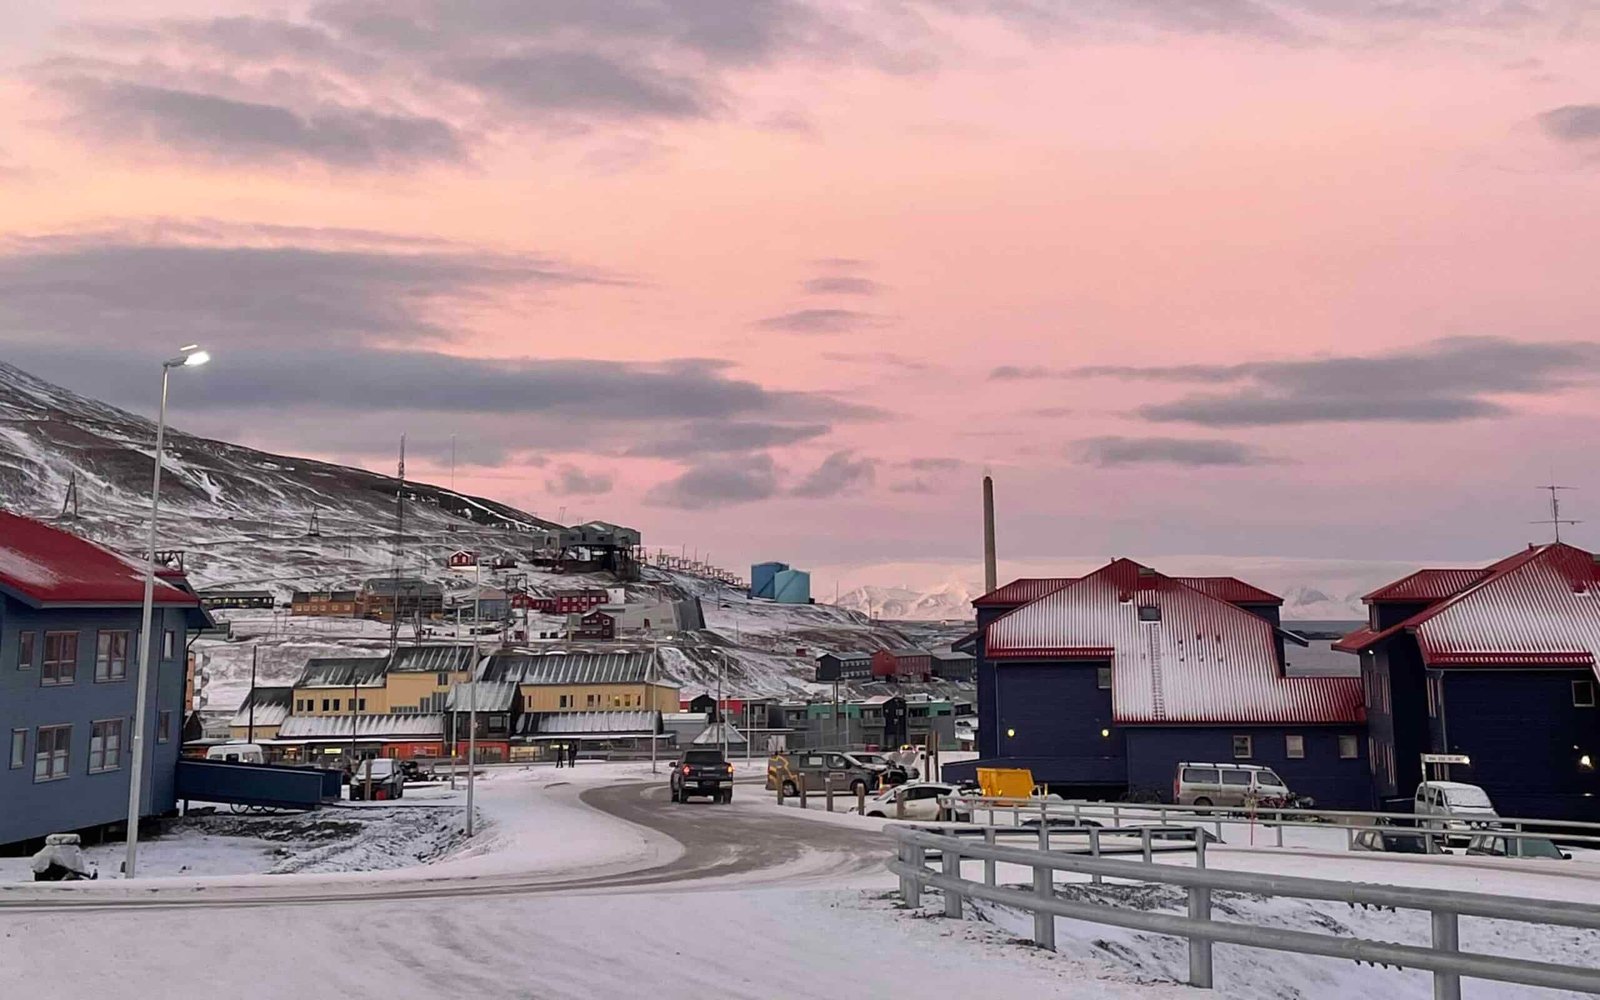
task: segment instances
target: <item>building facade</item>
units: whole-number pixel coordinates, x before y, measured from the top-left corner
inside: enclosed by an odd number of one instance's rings
[[[933,678],[932,657],[927,651],[915,649],[878,650],[872,655],[871,672],[874,678],[899,682],[926,682]]]
[[[297,591],[293,593],[290,604],[291,614],[298,616],[340,617],[356,617],[360,611],[358,591],[351,590],[332,590],[330,591]]]
[[[872,675],[872,653],[863,651],[825,652],[818,656],[815,677],[816,681],[826,683],[836,681],[869,679]]]

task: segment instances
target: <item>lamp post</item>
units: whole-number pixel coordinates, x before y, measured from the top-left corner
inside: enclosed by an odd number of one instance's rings
[[[472,664],[468,679],[469,701],[469,741],[465,835],[470,838],[474,832],[474,811],[477,701],[478,666],[479,662],[478,633],[478,621],[481,611],[481,561],[479,553],[474,551],[475,580]]]
[[[143,592],[138,675],[132,747],[124,878],[135,878],[138,846],[138,826],[141,810],[143,767],[147,718],[154,580],[163,450],[169,376],[173,368],[201,366],[210,360],[209,353],[191,344],[180,349],[180,355],[163,362],[159,411],[155,450],[146,568]]]

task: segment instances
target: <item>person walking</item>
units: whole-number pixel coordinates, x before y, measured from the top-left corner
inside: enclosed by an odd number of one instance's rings
[[[555,751],[555,765],[557,769],[562,768],[564,764],[565,750],[563,746],[559,744],[552,744]]]
[[[578,754],[578,745],[575,741],[568,744],[568,768],[575,768]]]

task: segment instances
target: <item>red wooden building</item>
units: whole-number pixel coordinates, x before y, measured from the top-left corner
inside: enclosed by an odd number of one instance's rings
[[[881,650],[872,655],[872,674],[875,679],[914,682],[926,682],[932,678],[933,672],[931,655],[927,651],[915,649]]]

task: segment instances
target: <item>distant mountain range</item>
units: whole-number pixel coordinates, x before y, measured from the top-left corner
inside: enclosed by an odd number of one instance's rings
[[[842,594],[838,601],[839,606],[878,618],[896,620],[967,620],[973,617],[972,601],[984,593],[981,583],[952,580],[930,591],[922,591],[900,587],[861,586]],[[1278,591],[1284,597],[1283,616],[1284,620],[1348,620],[1366,618],[1359,594],[1332,595],[1311,585],[1297,585]]]

